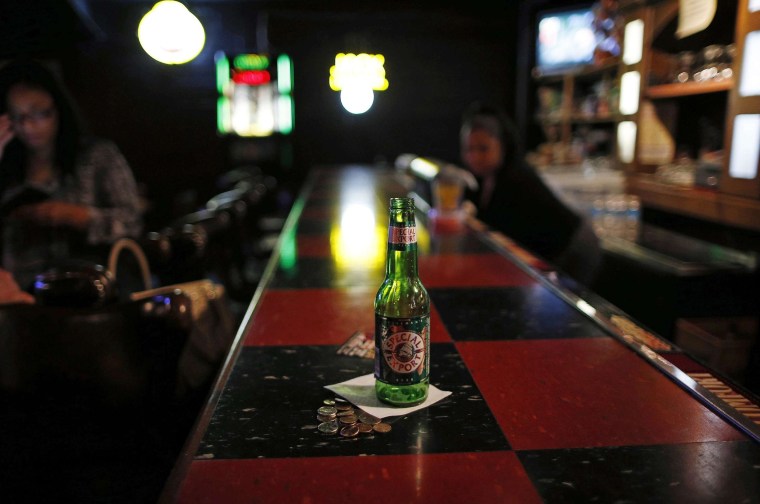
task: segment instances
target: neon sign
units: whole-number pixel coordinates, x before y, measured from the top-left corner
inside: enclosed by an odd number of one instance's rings
[[[219,133],[251,137],[266,137],[276,133],[291,134],[293,127],[292,78],[292,67],[290,58],[283,54],[276,57],[276,65],[270,65],[270,56],[258,54],[244,54],[235,56],[231,61],[221,50],[215,56],[217,87],[219,94],[217,105],[217,129]]]
[[[231,80],[237,84],[245,84],[255,86],[265,84],[271,82],[271,76],[269,72],[265,70],[244,70],[240,71],[235,71]]]

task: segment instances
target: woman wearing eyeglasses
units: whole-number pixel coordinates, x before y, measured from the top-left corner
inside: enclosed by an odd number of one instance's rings
[[[0,264],[14,274],[21,287],[28,288],[36,275],[71,258],[92,259],[95,251],[99,254],[118,238],[126,236],[136,237],[141,229],[141,206],[136,184],[132,171],[117,147],[109,141],[84,135],[70,100],[52,72],[40,64],[32,61],[18,61],[0,67],[0,217],[2,221],[2,231]]]

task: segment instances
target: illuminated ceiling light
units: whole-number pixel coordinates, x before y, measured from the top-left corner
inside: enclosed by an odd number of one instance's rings
[[[143,49],[153,58],[162,63],[175,65],[189,62],[200,53],[205,43],[205,34],[202,24],[182,3],[172,0],[162,0],[154,5],[152,9],[143,17],[138,26],[138,38]]]
[[[329,84],[332,90],[341,92],[341,102],[347,111],[354,114],[361,114],[370,109],[374,101],[374,91],[385,91],[388,87],[388,82],[385,77],[384,56],[380,54],[374,55],[363,53],[357,55],[340,53],[335,57],[335,65],[330,68]]]
[[[340,99],[342,104],[347,111],[353,114],[361,114],[370,109],[374,101],[374,94],[372,89],[364,87],[350,87],[342,90],[340,94]]]

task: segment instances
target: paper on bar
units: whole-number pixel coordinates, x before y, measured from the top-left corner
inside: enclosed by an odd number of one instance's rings
[[[381,402],[376,396],[375,389],[375,379],[373,374],[368,374],[340,383],[324,387],[351,402],[357,407],[370,414],[379,418],[405,415],[430,406],[450,395],[451,391],[442,391],[431,384],[429,388],[428,397],[423,403],[409,407],[393,407]]]

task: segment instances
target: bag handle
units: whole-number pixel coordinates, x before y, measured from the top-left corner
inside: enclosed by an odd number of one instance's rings
[[[119,238],[112,246],[109,254],[108,263],[108,269],[115,279],[118,259],[122,250],[126,249],[131,251],[135,257],[140,267],[143,282],[145,290],[152,289],[152,281],[148,261],[140,245],[134,240],[130,238]]]

